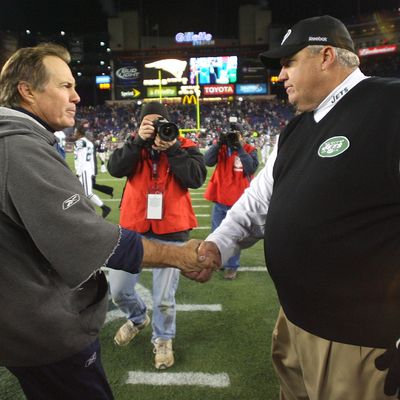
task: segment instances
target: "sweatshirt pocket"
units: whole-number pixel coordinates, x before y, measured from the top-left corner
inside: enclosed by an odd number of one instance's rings
[[[72,309],[79,315],[79,322],[84,331],[92,335],[98,334],[105,321],[108,299],[108,286],[107,281],[103,272],[99,271],[92,276],[75,290],[71,300]]]

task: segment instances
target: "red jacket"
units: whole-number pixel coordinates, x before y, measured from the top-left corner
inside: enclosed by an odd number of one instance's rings
[[[237,152],[235,150],[229,157],[227,150],[227,146],[223,146],[218,153],[218,159],[216,167],[205,192],[204,197],[208,200],[226,205],[231,206],[237,201],[247,187],[248,187],[253,176],[245,176],[243,169],[243,167]],[[248,144],[244,144],[243,148],[248,153],[252,153],[256,148]]]
[[[197,227],[197,221],[192,207],[190,195],[188,189],[184,189],[169,171],[169,165],[167,155],[161,151],[157,166],[158,178],[157,183],[158,187],[162,188],[163,194],[163,218],[160,220],[150,220],[146,219],[147,207],[147,194],[155,182],[152,178],[152,170],[153,162],[150,157],[150,153],[148,149],[142,149],[141,160],[135,172],[128,180],[124,192],[121,204],[120,213],[120,223],[122,227],[134,230],[140,233],[145,233],[150,230],[157,234],[164,234],[183,231]],[[182,148],[196,146],[193,142],[184,138],[179,138]]]

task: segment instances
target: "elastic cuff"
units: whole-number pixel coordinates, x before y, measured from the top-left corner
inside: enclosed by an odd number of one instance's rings
[[[136,134],[136,135],[133,141],[135,144],[141,147],[144,147],[146,145],[147,141],[142,139],[139,135],[140,134]]]

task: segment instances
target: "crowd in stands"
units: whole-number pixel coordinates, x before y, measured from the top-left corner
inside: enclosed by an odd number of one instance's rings
[[[201,131],[197,132],[196,106],[173,103],[166,104],[171,120],[181,129],[193,129],[193,131],[185,134],[198,142],[201,147],[207,147],[219,136],[220,132],[229,128],[229,117],[237,117],[239,122],[242,126],[246,137],[250,138],[251,142],[261,148],[267,137],[275,137],[295,114],[292,107],[282,100],[277,98],[272,100],[262,99],[225,101],[217,102],[201,102],[200,107],[200,123]],[[94,140],[105,137],[110,144],[110,148],[123,141],[138,128],[138,118],[141,106],[135,100],[128,104],[113,103],[88,107],[84,106],[78,107],[77,121],[86,121],[87,131]],[[370,76],[400,77],[400,56],[397,52],[388,54],[361,57],[360,67],[363,73]]]
[[[389,53],[387,54],[378,55],[370,56],[366,56],[361,58],[360,67],[363,73],[369,76],[394,77],[400,77],[400,57],[398,53],[393,54]]]
[[[268,100],[264,99],[256,100],[241,100],[214,102],[202,102],[200,106],[200,132],[196,131],[197,123],[197,113],[196,106],[172,103],[165,104],[172,120],[181,129],[193,129],[193,131],[184,133],[198,142],[201,147],[206,147],[216,140],[222,131],[229,129],[229,118],[233,116],[238,118],[248,140],[259,147],[266,141],[265,136],[272,137],[277,135],[293,116],[294,112],[291,106],[284,101],[278,99]],[[116,102],[102,105],[78,107],[77,121],[86,121],[87,132],[94,140],[105,137],[108,142],[110,149],[123,141],[138,128],[138,118],[141,106],[136,102],[121,104]],[[362,57],[360,67],[363,73],[370,76],[400,77],[400,57],[397,53],[376,56]]]
[[[196,106],[192,105],[172,104],[166,104],[172,121],[181,129],[194,129],[194,131],[185,133],[190,137],[198,141],[201,146],[206,146],[216,139],[222,131],[229,129],[229,118],[233,116],[238,118],[238,123],[242,126],[246,136],[257,143],[257,139],[266,134],[276,136],[293,116],[293,110],[285,101],[277,100],[249,100],[225,102],[200,103],[200,121],[201,131],[197,133]],[[125,140],[126,137],[137,129],[140,106],[133,102],[127,105],[115,104],[108,104],[86,107],[78,107],[77,120],[86,122],[87,132],[96,140],[99,136],[106,137],[111,142],[117,143]]]

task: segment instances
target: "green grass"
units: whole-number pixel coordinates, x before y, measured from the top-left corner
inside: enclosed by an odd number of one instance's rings
[[[151,329],[145,329],[127,348],[118,348],[113,343],[113,336],[124,319],[116,320],[106,324],[100,335],[103,363],[114,393],[116,400],[190,400],[277,400],[279,396],[278,384],[274,374],[270,358],[271,335],[278,309],[278,303],[275,290],[266,270],[258,272],[244,272],[239,270],[238,279],[234,281],[223,280],[222,272],[217,272],[209,282],[200,284],[181,277],[176,299],[178,304],[221,304],[222,312],[210,312],[202,311],[177,313],[177,335],[174,341],[175,365],[166,373],[199,372],[214,374],[227,373],[231,384],[223,388],[214,388],[189,385],[181,386],[161,386],[125,384],[129,371],[140,371],[163,374],[154,369],[151,339]],[[107,174],[98,174],[97,181],[114,186],[115,190],[114,201],[107,200],[105,195],[99,194],[113,210],[107,220],[118,224],[118,205],[125,179],[113,179]],[[0,398],[6,400],[19,400],[24,398],[13,378],[5,369],[0,369]],[[210,218],[212,204],[203,199],[204,185],[203,188],[191,191],[194,205],[207,205],[203,208],[195,208],[198,219],[200,227],[210,226]],[[241,265],[251,267],[264,265],[263,245],[260,241],[253,247],[242,252]],[[151,290],[151,272],[143,272],[140,284]],[[203,239],[209,233],[209,229],[193,230],[191,237]],[[209,168],[207,180],[211,177],[212,170]]]

